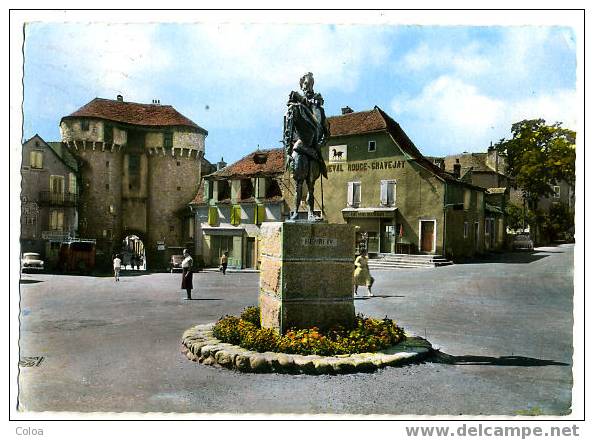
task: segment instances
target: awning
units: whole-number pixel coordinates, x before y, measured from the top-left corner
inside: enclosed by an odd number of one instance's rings
[[[367,208],[346,208],[342,209],[342,213],[344,218],[394,218],[398,208],[394,207],[371,207]]]
[[[215,235],[238,236],[243,235],[244,231],[243,227],[231,225],[230,223],[220,223],[219,226],[212,226],[207,223],[202,223],[201,226],[202,232],[207,235]]]

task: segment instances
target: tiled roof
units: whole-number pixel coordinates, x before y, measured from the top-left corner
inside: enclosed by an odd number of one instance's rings
[[[258,150],[249,154],[238,161],[226,167],[207,176],[216,179],[231,179],[236,178],[259,177],[275,176],[281,174],[285,171],[284,151],[281,147],[276,149],[262,150]]]
[[[192,205],[204,205],[207,203],[204,199],[204,186],[203,181],[201,181],[197,193],[193,199],[189,204]]]
[[[388,132],[403,151],[407,155],[421,166],[442,179],[447,181],[459,183],[479,189],[480,188],[457,179],[451,174],[442,170],[430,160],[424,156],[417,148],[397,122],[376,105],[373,110],[367,111],[349,113],[344,115],[329,117],[330,132],[332,137],[340,136],[361,134],[380,131],[384,130]]]
[[[46,143],[66,165],[76,172],[78,169],[78,164],[76,160],[65,145],[61,142],[46,142]]]
[[[153,104],[146,104],[99,98],[96,98],[91,101],[73,113],[61,119],[82,117],[97,118],[123,123],[144,126],[184,126],[196,129],[207,134],[206,130],[202,128],[169,105]]]
[[[473,172],[494,172],[495,170],[489,167],[486,162],[487,158],[487,153],[462,153],[464,154],[452,155],[448,156],[444,158],[445,166],[447,170],[453,170],[453,167],[456,162],[456,159],[458,159],[462,169],[468,169],[472,167]]]
[[[330,128],[331,136],[341,136],[357,134],[380,131],[386,129],[386,124],[380,113],[378,112],[379,108],[375,106],[374,110],[349,113],[337,116],[332,116],[327,118]]]

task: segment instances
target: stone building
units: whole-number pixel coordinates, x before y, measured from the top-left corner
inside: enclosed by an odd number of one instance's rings
[[[229,251],[229,267],[238,268],[257,268],[260,226],[263,222],[284,221],[290,211],[285,200],[287,194],[294,194],[291,181],[285,170],[283,149],[256,150],[228,167],[222,160],[218,165],[217,171],[205,176],[198,192],[190,205],[196,214],[196,251],[204,260],[206,266],[217,266],[220,258],[224,251]]]
[[[60,142],[46,142],[37,134],[22,144],[21,183],[21,231],[20,240],[22,252],[35,252],[40,253],[46,262],[46,266],[52,267],[56,262],[61,241],[76,236],[77,232],[78,178],[78,166],[76,160]]]
[[[484,189],[458,179],[423,156],[399,125],[376,105],[371,111],[354,112],[348,107],[344,109],[342,115],[328,118],[331,136],[322,153],[328,169],[328,180],[323,180],[324,206],[325,216],[331,222],[339,223],[344,222],[358,226],[358,238],[367,248],[370,254],[411,253],[439,254],[451,258],[471,256],[484,251]],[[315,196],[320,200],[321,189],[318,183]]]
[[[168,105],[162,105],[156,99],[150,104],[127,102],[119,94],[116,100],[96,98],[60,121],[62,143],[80,162],[81,183],[79,213],[80,237],[97,239],[97,261],[109,262],[113,253],[119,250],[126,237],[135,235],[143,242],[148,268],[166,268],[171,254],[180,254],[182,247],[192,244],[193,219],[187,206],[196,193],[199,185],[207,131]]]

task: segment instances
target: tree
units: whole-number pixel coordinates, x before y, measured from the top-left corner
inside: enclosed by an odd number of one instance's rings
[[[553,192],[552,186],[563,180],[570,184],[573,188],[575,184],[575,144],[576,132],[561,127],[561,123],[546,125],[542,118],[532,120],[524,120],[513,124],[511,129],[512,139],[501,139],[495,146],[500,154],[506,158],[507,164],[507,174],[514,179],[516,186],[522,188],[525,198],[531,205],[535,205],[539,198],[550,196]]]

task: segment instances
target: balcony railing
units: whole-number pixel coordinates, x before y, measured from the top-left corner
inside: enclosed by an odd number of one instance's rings
[[[43,205],[56,206],[76,206],[78,203],[78,195],[74,193],[67,192],[63,193],[56,193],[48,191],[41,191],[39,194],[39,204]]]

